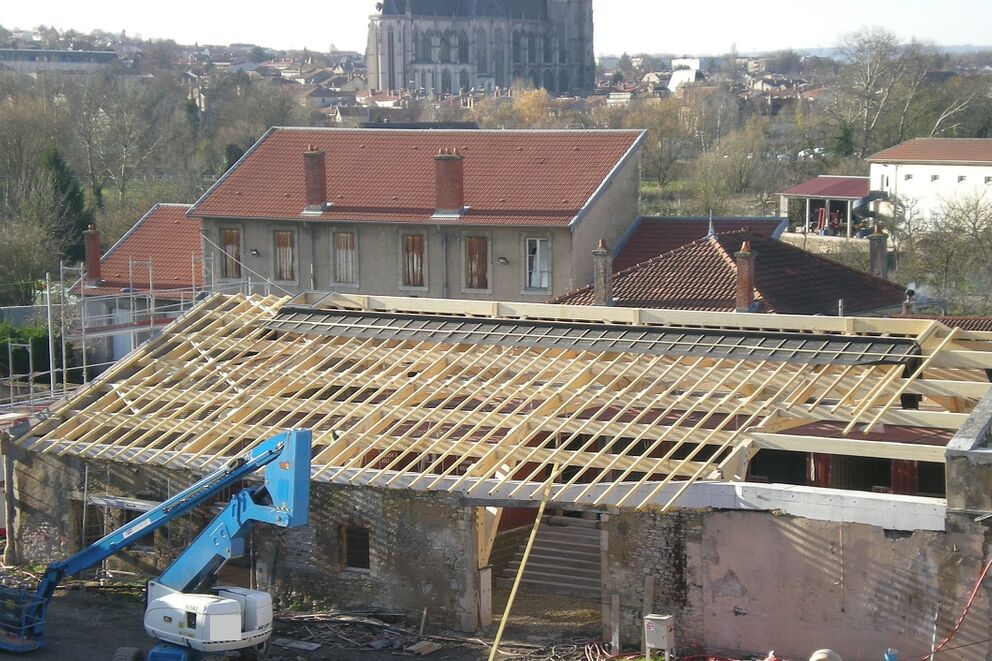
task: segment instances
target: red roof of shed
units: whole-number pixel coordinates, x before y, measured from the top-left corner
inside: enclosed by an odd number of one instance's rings
[[[869,177],[861,177],[821,175],[785,190],[781,194],[787,196],[818,198],[847,199],[860,199],[869,195]]]

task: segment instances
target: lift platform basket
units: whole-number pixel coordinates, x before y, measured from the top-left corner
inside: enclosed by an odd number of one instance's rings
[[[31,593],[15,588],[0,586],[0,650],[11,652],[26,652],[43,646],[43,640],[35,634],[44,623],[47,601]]]

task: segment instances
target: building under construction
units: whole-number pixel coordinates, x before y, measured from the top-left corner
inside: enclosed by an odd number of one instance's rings
[[[419,613],[426,607],[435,622],[471,632],[492,619],[492,583],[542,503],[572,521],[599,556],[590,588],[602,603],[604,636],[637,647],[644,613],[674,614],[680,650],[778,653],[797,657],[830,646],[847,658],[879,658],[891,646],[908,657],[929,652],[938,603],[938,639],[950,633],[984,567],[992,508],[988,460],[992,334],[952,329],[932,320],[742,314],[394,298],[308,293],[292,298],[213,294],[52,411],[46,419],[7,442],[8,561],[42,561],[79,545],[93,508],[116,508],[121,519],[280,430],[299,426],[314,430],[312,523],[300,532],[257,534],[252,551],[253,580],[277,594],[349,607],[374,605]],[[977,590],[973,611],[955,631],[954,647],[991,638],[988,592]],[[169,535],[156,536],[136,563],[163,563],[170,551]],[[567,579],[542,574],[539,558],[525,589],[552,591]],[[953,658],[984,659],[983,646],[960,647]],[[562,535],[556,565],[568,567],[570,545]]]

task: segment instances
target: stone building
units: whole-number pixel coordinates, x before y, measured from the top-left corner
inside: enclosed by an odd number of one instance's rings
[[[381,13],[371,16],[367,52],[370,89],[386,90],[409,89],[431,94],[449,94],[471,89],[493,91],[496,87],[507,88],[518,78],[554,93],[562,93],[575,88],[593,87],[595,83],[592,0],[387,0],[381,4]]]

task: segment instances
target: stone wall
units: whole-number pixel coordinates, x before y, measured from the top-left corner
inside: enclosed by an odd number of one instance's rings
[[[680,649],[701,649],[704,644],[701,610],[702,600],[698,549],[701,543],[703,519],[700,513],[684,512],[668,515],[651,512],[622,514],[605,517],[601,524],[606,536],[603,569],[604,640],[610,640],[612,596],[620,595],[621,644],[626,648],[636,647],[640,642],[642,617],[645,612],[674,616]],[[645,604],[646,577],[651,577],[653,584],[653,602]]]
[[[604,577],[604,604],[609,604],[613,594],[621,595],[621,641],[627,648],[639,645],[645,575],[654,576],[654,602],[648,610],[676,617],[676,635],[680,653],[704,649],[709,653],[762,654],[773,648],[781,657],[806,658],[815,650],[829,646],[847,659],[878,659],[889,646],[900,650],[905,659],[929,652],[935,607],[941,604],[940,637],[947,633],[960,612],[980,572],[987,544],[983,533],[893,533],[873,526],[815,521],[765,512],[722,512],[638,513],[614,516],[607,522],[609,554]],[[989,593],[984,590],[954,643],[958,645],[992,638]],[[957,659],[985,659],[982,645],[956,650]]]
[[[308,527],[290,531],[276,531],[270,527],[258,527],[258,584],[286,604],[303,604],[344,609],[379,607],[418,615],[426,606],[431,622],[473,632],[478,624],[478,572],[475,565],[474,511],[446,493],[421,493],[350,487],[314,483],[311,490],[311,521]],[[344,569],[340,554],[342,525],[364,528],[369,532],[370,570]],[[275,570],[265,559],[279,557]]]
[[[281,605],[316,605],[347,609],[364,609],[377,606],[418,616],[426,606],[431,623],[473,632],[479,624],[479,573],[476,566],[475,510],[446,493],[420,493],[371,488],[344,487],[312,483],[309,526],[282,531],[263,524],[254,529],[256,578],[261,589],[270,589]],[[13,564],[45,564],[68,556],[80,548],[84,466],[88,466],[89,492],[160,501],[191,484],[198,477],[190,472],[98,461],[20,451],[7,446],[7,457],[13,457],[10,488],[12,516],[6,562]],[[217,504],[200,507],[142,542],[153,547],[147,552],[124,551],[115,556],[108,567],[152,576],[166,568],[216,513]],[[341,557],[341,526],[357,526],[369,530],[370,570],[363,571],[344,569]],[[123,510],[111,510],[110,530],[125,523]]]

